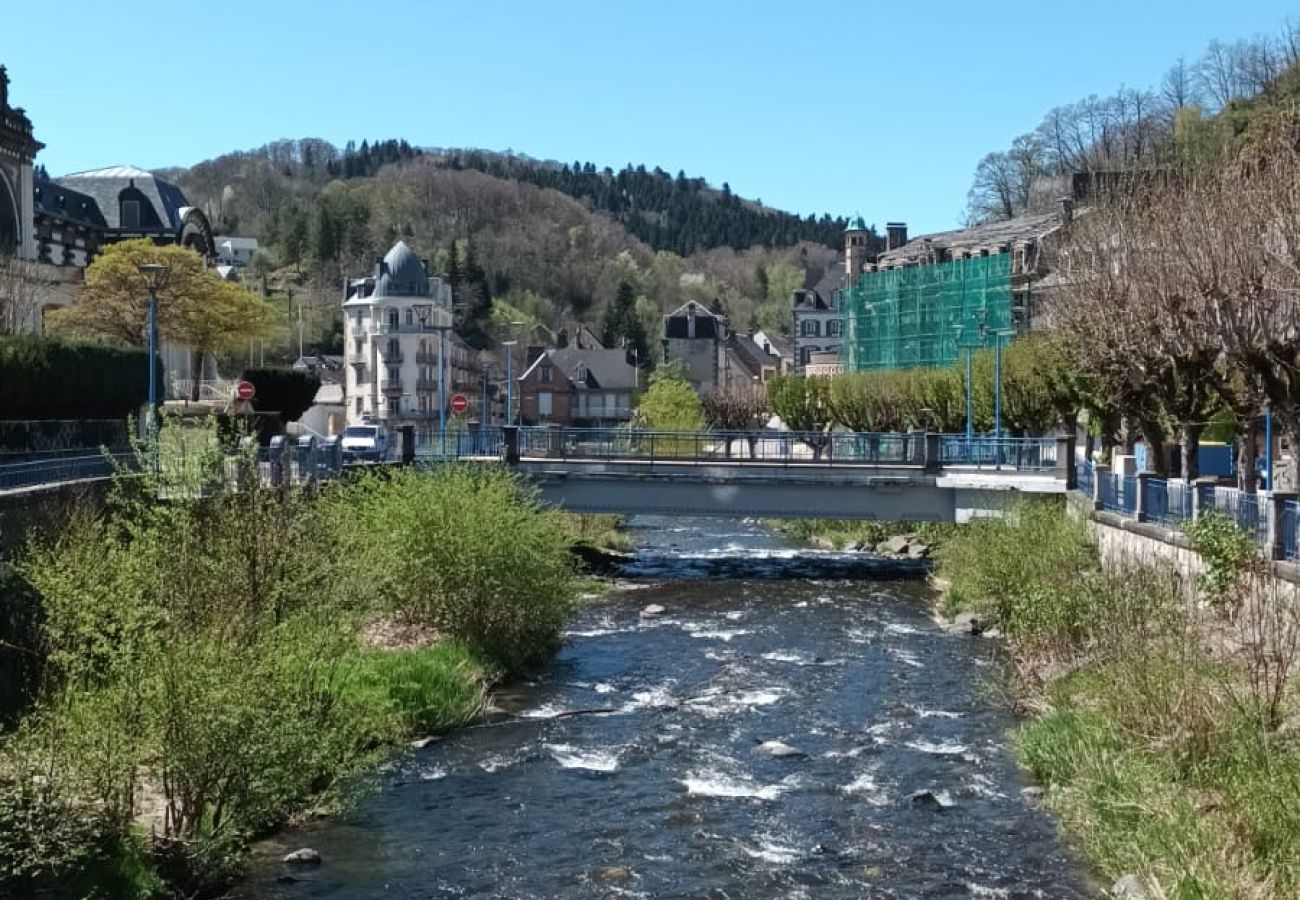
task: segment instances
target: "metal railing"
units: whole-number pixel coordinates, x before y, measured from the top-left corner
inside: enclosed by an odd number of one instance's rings
[[[1295,561],[1300,555],[1300,502],[1289,500],[1281,504],[1279,527],[1282,558],[1289,561]]]
[[[1076,489],[1086,497],[1093,497],[1094,489],[1094,470],[1092,465],[1086,461],[1081,461],[1076,464]]]
[[[58,452],[39,458],[28,457],[25,461],[0,463],[0,490],[10,490],[40,485],[106,478],[112,475],[119,467],[129,469],[135,466],[135,455],[129,452],[108,453],[94,450],[84,450],[74,453]]]
[[[1053,469],[1057,466],[1057,443],[1055,438],[1018,438],[979,436],[968,439],[963,435],[942,435],[940,442],[940,460],[944,465],[959,466],[974,466],[980,468],[1005,468],[1030,471]]]
[[[1156,478],[1142,479],[1143,498],[1142,503],[1144,516],[1147,520],[1170,526],[1177,526],[1193,518],[1192,491],[1185,483]]]

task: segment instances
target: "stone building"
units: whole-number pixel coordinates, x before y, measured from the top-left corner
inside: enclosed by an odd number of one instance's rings
[[[126,166],[103,168],[52,179],[39,175],[33,161],[44,145],[35,139],[31,121],[23,109],[11,106],[9,77],[4,67],[0,65],[0,263],[8,268],[21,267],[22,279],[0,279],[0,303],[12,306],[20,283],[25,311],[16,330],[41,331],[44,309],[74,301],[83,270],[105,244],[135,238],[148,238],[159,244],[177,244],[189,247],[210,261],[215,258],[216,246],[212,228],[203,212],[189,204],[179,187],[142,169]]]
[[[344,355],[347,372],[344,388],[348,424],[377,423],[393,426],[408,424],[420,426],[437,425],[440,403],[446,403],[452,390],[450,382],[445,389],[440,380],[440,331],[447,330],[448,382],[452,377],[454,342],[451,286],[428,274],[427,265],[405,243],[398,241],[376,265],[372,276],[347,280],[344,285]]]
[[[728,333],[726,317],[711,311],[695,301],[689,301],[663,317],[663,358],[665,362],[681,362],[685,379],[701,394],[712,392],[721,386],[724,380],[724,355]]]
[[[624,423],[631,418],[633,398],[638,385],[638,370],[628,362],[625,350],[569,348],[541,350],[518,379],[519,421],[524,424],[551,424],[582,427],[599,427]]]

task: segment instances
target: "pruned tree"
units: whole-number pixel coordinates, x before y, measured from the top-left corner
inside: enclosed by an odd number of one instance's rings
[[[701,399],[704,415],[709,426],[716,430],[724,432],[725,451],[728,458],[732,456],[732,446],[737,437],[736,432],[751,432],[763,426],[768,410],[767,398],[764,392],[756,386],[746,386],[715,390],[704,395]],[[751,454],[755,438],[751,435],[745,435],[751,446]]]
[[[36,267],[30,263],[20,259],[13,255],[0,253],[0,333],[12,334],[37,330],[39,306],[37,294],[38,290]]]

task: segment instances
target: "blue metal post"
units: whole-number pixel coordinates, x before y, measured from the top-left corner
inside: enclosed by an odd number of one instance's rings
[[[1000,467],[1002,455],[1000,442],[1001,434],[1001,334],[996,334],[995,339],[995,364],[994,433],[995,467]]]
[[[1271,401],[1265,401],[1265,490],[1271,492],[1273,488],[1272,476],[1273,472],[1272,454],[1273,442],[1272,432],[1273,420]]]
[[[967,456],[970,457],[973,440],[973,350],[969,345],[966,349],[966,383],[965,387],[966,421],[966,429],[965,433]]]
[[[157,324],[157,304],[156,293],[151,289],[149,305],[148,346],[149,385],[148,390],[148,419],[146,431],[146,438],[149,449],[151,465],[156,475],[158,469],[157,424],[157,349],[158,345]]]
[[[445,420],[446,410],[446,341],[447,327],[442,327],[439,332],[440,337],[439,368],[439,414],[440,448],[441,458],[445,460],[446,456],[446,424]]]

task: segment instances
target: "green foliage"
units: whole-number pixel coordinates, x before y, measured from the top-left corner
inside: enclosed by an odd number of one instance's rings
[[[1200,591],[1211,603],[1222,604],[1240,600],[1245,578],[1257,569],[1260,559],[1257,547],[1251,535],[1241,528],[1230,518],[1217,510],[1211,510],[1197,519],[1185,524],[1184,529],[1192,541],[1193,547],[1200,555],[1205,568],[1197,580]]]
[[[1096,568],[1096,555],[1083,524],[1066,516],[1059,500],[1027,500],[1016,505],[1005,518],[979,518],[952,532],[937,554],[940,575],[950,582],[949,604],[954,608],[972,609],[996,618],[1005,632],[1015,640],[1042,645],[1053,651],[1080,645],[1088,635],[1093,596],[1084,587],[1084,581]]]
[[[241,377],[253,383],[256,389],[252,407],[259,412],[277,412],[283,422],[295,421],[313,404],[316,393],[320,386],[320,377],[310,373],[289,369],[266,369],[246,369]]]
[[[495,468],[451,467],[433,473],[404,470],[387,477],[373,476],[362,479],[341,493],[333,507],[349,558],[358,562],[367,580],[379,589],[389,607],[401,617],[436,628],[440,633],[461,639],[506,671],[518,671],[539,662],[557,646],[561,628],[575,607],[574,572],[568,549],[568,531],[560,513],[541,509],[534,495],[513,475]]]
[[[636,310],[637,297],[634,286],[626,280],[620,281],[615,299],[607,308],[602,320],[600,341],[608,348],[624,347],[630,352],[635,350],[635,358],[638,365],[645,365],[650,359],[649,343],[645,328]]]
[[[345,681],[344,693],[352,707],[384,711],[395,719],[395,729],[402,733],[439,732],[467,723],[476,716],[484,704],[490,672],[467,645],[454,641],[442,641],[433,646],[408,649],[367,651],[353,661]]]
[[[0,419],[123,418],[137,411],[148,397],[148,356],[140,350],[25,335],[0,337]],[[163,384],[160,364],[158,384]]]
[[[792,375],[780,375],[768,381],[768,400],[773,411],[790,430],[808,432],[821,430],[832,424],[832,409],[829,399],[831,379],[816,377],[806,378]]]
[[[651,376],[648,388],[641,396],[637,408],[638,415],[645,428],[672,431],[702,431],[707,425],[701,398],[675,365],[660,366]]]

